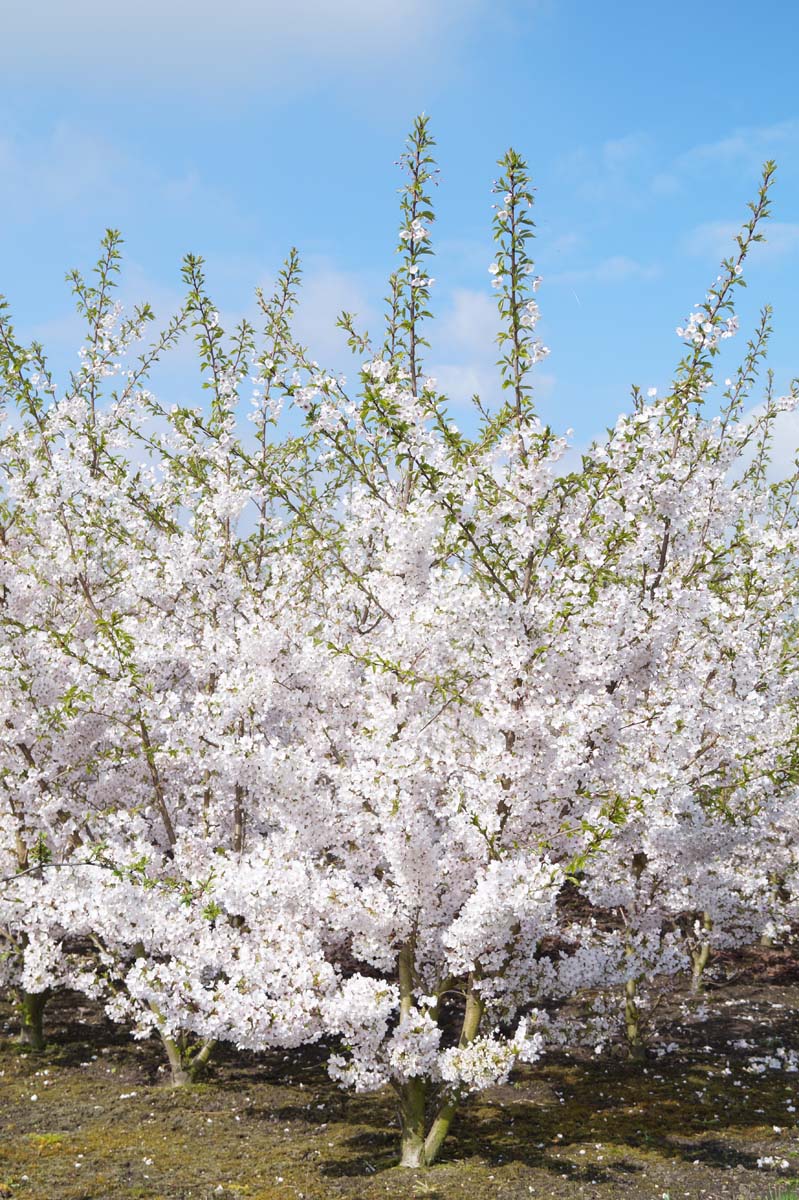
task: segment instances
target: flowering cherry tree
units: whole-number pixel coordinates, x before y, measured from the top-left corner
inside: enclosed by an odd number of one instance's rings
[[[0,312],[0,369],[9,412],[2,431],[2,817],[0,924],[7,947],[4,982],[21,989],[28,1024],[41,1041],[41,1000],[53,986],[76,986],[141,1035],[160,1033],[177,1083],[194,1079],[219,1039],[254,1050],[329,1041],[329,1071],[345,1088],[394,1088],[401,1121],[401,1163],[421,1167],[435,1161],[462,1100],[539,1057],[558,1030],[558,1005],[580,989],[622,989],[629,1040],[640,1051],[641,987],[693,964],[698,974],[711,946],[751,940],[791,911],[796,864],[780,847],[796,770],[795,647],[796,476],[773,485],[764,470],[777,414],[796,405],[797,388],[746,415],[768,334],[765,316],[718,411],[707,412],[718,354],[737,326],[732,301],[767,209],[771,166],[733,257],[679,332],[686,349],[668,396],[641,395],[571,471],[563,464],[568,442],[539,420],[533,398],[534,367],[549,353],[537,335],[539,281],[531,255],[533,198],[524,161],[512,149],[500,161],[491,274],[498,301],[501,404],[478,407],[476,432],[459,430],[423,364],[432,313],[433,141],[421,117],[406,146],[399,269],[391,276],[384,339],[374,343],[345,312],[339,322],[362,363],[356,387],[321,367],[291,332],[301,267],[292,251],[269,298],[258,293],[260,329],[245,320],[228,336],[206,291],[201,259],[185,259],[186,303],[151,344],[140,349],[153,315],[145,305],[126,318],[112,298],[119,236],[109,233],[94,283],[71,277],[89,332],[79,368],[60,395],[39,347],[23,350]],[[194,407],[165,405],[147,386],[150,368],[183,336],[195,337],[204,399]]]

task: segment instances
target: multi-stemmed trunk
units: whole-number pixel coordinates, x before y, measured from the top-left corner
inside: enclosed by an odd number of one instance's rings
[[[430,1166],[435,1162],[451,1126],[462,1097],[460,1090],[456,1087],[442,1093],[440,1088],[434,1088],[430,1079],[414,1076],[397,1085],[401,1131],[401,1166],[415,1168]],[[469,1045],[477,1035],[485,1006],[475,986],[476,978],[470,975],[466,988],[466,1004],[458,1044],[461,1048]],[[413,1003],[413,946],[408,944],[401,952],[399,958],[400,1007],[401,1017],[409,1011]]]
[[[156,1030],[163,1044],[170,1067],[171,1083],[173,1087],[181,1087],[196,1083],[204,1072],[216,1044],[214,1039],[197,1039],[186,1033],[180,1033],[174,1037],[165,1032],[163,1015],[154,999],[149,999],[149,1006],[156,1018]],[[145,949],[143,943],[138,943],[134,948],[134,953],[137,959],[145,958]]]
[[[216,1044],[211,1038],[197,1042],[184,1033],[174,1038],[162,1033],[160,1034],[167,1056],[170,1067],[172,1087],[186,1086],[198,1082],[204,1072]]]
[[[462,1097],[457,1089],[449,1092],[439,1102],[427,1128],[428,1095],[430,1091],[429,1081],[414,1076],[400,1087],[401,1151],[400,1166],[415,1168],[427,1167],[434,1163],[449,1132]]]

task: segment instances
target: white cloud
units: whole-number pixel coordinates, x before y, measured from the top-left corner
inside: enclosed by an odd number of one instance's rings
[[[482,358],[494,352],[500,320],[495,299],[488,289],[484,292],[461,288],[453,290],[449,307],[437,322],[437,342],[444,345],[450,350],[460,350]]]
[[[755,252],[764,257],[773,258],[781,258],[799,248],[799,222],[785,222],[768,220],[763,226],[764,242],[755,247]]]
[[[714,257],[718,259],[728,257],[736,251],[735,237],[740,231],[741,223],[732,221],[716,221],[702,223],[693,229],[683,240],[682,247],[687,253],[700,257]],[[799,223],[768,221],[761,226],[765,241],[752,247],[752,254],[765,261],[780,259],[799,248]]]
[[[667,200],[684,192],[688,182],[709,171],[715,174],[726,172],[742,173],[754,183],[765,160],[793,157],[799,148],[799,118],[774,123],[741,127],[714,141],[697,144],[665,160],[651,137],[635,133],[605,141],[597,145],[575,149],[560,160],[559,171],[583,200],[603,206],[618,204],[633,207],[640,206],[650,197]]]
[[[799,413],[795,411],[780,413],[775,420],[774,435],[768,472],[769,478],[774,481],[784,479],[793,473],[795,466],[795,461],[799,452]]]
[[[655,173],[652,178],[650,184],[651,191],[654,196],[667,198],[672,197],[679,193],[682,187],[681,181],[676,173],[669,171],[661,171]]]
[[[496,342],[499,320],[495,299],[487,286],[485,292],[462,288],[453,290],[449,298],[449,303],[431,331],[435,363],[428,369],[437,381],[438,389],[447,395],[454,405],[467,405],[474,394],[478,394],[486,405],[498,401],[500,390],[499,371],[495,364],[498,354]]]
[[[698,166],[707,166],[716,169],[720,166],[745,165],[747,169],[755,170],[765,159],[778,157],[781,150],[795,148],[799,142],[799,120],[793,119],[767,125],[740,127],[728,135],[713,142],[699,144],[678,157],[675,165],[678,170],[693,170]]]
[[[5,0],[0,45],[0,73],[30,81],[33,75],[84,85],[143,82],[161,89],[189,87],[196,94],[220,84],[251,90],[281,87],[322,75],[338,76],[355,62],[363,75],[393,63],[398,76],[414,70],[410,50],[433,54],[437,41],[458,37],[485,6],[486,0],[301,0],[140,0],[134,5],[116,4],[103,0]]]
[[[121,167],[127,168],[127,161],[110,143],[66,123],[58,122],[46,136],[29,143],[8,136],[0,137],[0,170],[3,180],[0,209],[7,211],[20,207],[29,212],[38,210],[67,208],[88,195],[108,194]]]
[[[221,215],[242,219],[231,197],[219,186],[209,184],[194,171],[170,175],[163,173],[149,161],[98,134],[69,121],[59,120],[41,136],[27,138],[0,133],[0,217],[23,222],[54,212],[94,216],[102,208],[103,226],[98,226],[98,237],[105,225],[123,222],[126,215],[146,198],[152,208],[161,212],[183,212],[188,207],[206,207],[219,219]],[[0,41],[0,71],[2,67],[2,45]]]
[[[719,220],[708,222],[704,222],[694,228],[683,238],[681,247],[685,252],[698,257],[710,257],[720,259],[731,254],[735,246],[734,239],[740,229],[740,223]]]
[[[605,141],[602,146],[601,151],[603,165],[610,170],[619,170],[638,160],[642,152],[648,145],[648,139],[640,135],[633,134]]]
[[[796,459],[799,452],[799,410],[780,412],[774,420],[769,462],[766,475],[772,483],[784,479],[793,474]],[[764,407],[762,403],[754,406],[745,415],[744,421],[754,420],[763,414]],[[743,459],[743,464],[748,465],[754,459],[756,443],[752,442],[748,447]],[[736,475],[741,475],[741,463],[735,470]]]
[[[367,281],[359,274],[339,267],[328,259],[317,257],[302,261],[303,273],[298,289],[298,303],[292,323],[293,334],[322,369],[355,377],[361,360],[351,356],[345,332],[336,327],[336,320],[343,310],[355,313],[355,328],[362,334],[368,330],[379,344],[383,338],[380,317],[372,302]],[[255,289],[258,285],[267,297],[271,294],[275,281],[274,270],[264,270],[263,262],[238,256],[215,256],[207,263],[207,288],[213,301],[223,291],[229,303],[219,305],[220,324],[230,334],[244,317],[259,331],[265,320],[255,297]],[[123,295],[137,298],[155,296],[154,307],[160,317],[174,310],[181,297],[152,281],[149,286],[143,275],[134,267],[131,280],[127,280]],[[169,356],[184,367],[197,358],[187,341],[182,351]]]
[[[466,364],[451,362],[443,362],[431,368],[431,374],[435,378],[438,392],[446,395],[452,406],[467,407],[476,393],[484,405],[490,406],[498,400],[500,389],[499,371],[477,364]]]
[[[435,378],[438,392],[446,395],[453,409],[462,411],[469,408],[474,394],[478,395],[483,406],[490,409],[497,406],[503,398],[500,370],[491,363],[475,363],[439,362],[431,367],[429,373]],[[550,396],[554,390],[557,382],[554,374],[542,371],[534,371],[528,380],[535,398],[541,399]],[[456,419],[461,423],[460,414],[456,412]]]
[[[501,325],[495,295],[487,288],[485,292],[467,289],[454,289],[449,297],[449,302],[431,332],[434,353],[430,365],[425,364],[425,371],[436,379],[438,390],[447,395],[453,406],[467,407],[475,393],[488,408],[497,404],[502,400],[501,375],[497,362],[500,352],[495,339]],[[555,387],[555,376],[539,369],[532,373],[530,380],[534,393],[540,397],[549,395]]]
[[[571,256],[585,244],[585,236],[574,231],[569,231],[545,241],[545,251],[548,256],[557,255]]]
[[[295,331],[300,341],[307,346],[310,355],[321,367],[333,370],[344,369],[347,374],[352,374],[353,361],[347,343],[347,334],[336,327],[336,321],[343,310],[356,314],[354,324],[358,333],[370,332],[379,349],[383,334],[381,319],[371,301],[366,281],[356,273],[343,270],[327,260],[315,260],[307,265],[299,293],[299,301],[295,324]]]
[[[599,146],[578,148],[563,157],[558,165],[559,173],[581,198],[590,203],[602,206],[640,201],[642,187],[641,180],[650,174],[650,166],[654,152],[651,138],[636,133],[604,141]]]
[[[445,232],[439,241],[437,237],[435,247],[437,264],[442,264],[448,276],[453,275],[459,272],[469,278],[480,278],[487,279],[486,271],[495,254],[495,248],[489,232],[490,211],[487,204],[485,210],[485,237],[459,237],[447,236]],[[442,272],[442,267],[438,266],[438,272]]]
[[[551,274],[547,278],[547,282],[573,285],[578,284],[589,284],[612,285],[626,282],[633,280],[650,281],[658,277],[660,272],[658,266],[645,264],[626,256],[617,255],[608,257],[591,266]]]

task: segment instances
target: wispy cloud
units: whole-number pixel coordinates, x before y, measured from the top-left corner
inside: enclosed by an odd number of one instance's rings
[[[438,338],[451,350],[458,350],[482,357],[492,353],[495,358],[495,338],[500,324],[495,298],[487,287],[485,292],[468,289],[455,289],[451,296],[449,306],[437,324]]]
[[[92,220],[101,205],[106,225],[120,222],[143,197],[163,215],[170,213],[185,213],[187,207],[205,208],[219,219],[222,214],[241,222],[243,215],[223,186],[201,178],[197,171],[166,173],[144,158],[101,135],[70,121],[58,121],[39,136],[25,137],[14,131],[0,131],[0,217],[17,222],[27,222],[52,213],[90,214]]]
[[[654,149],[651,138],[642,134],[632,133],[602,142],[598,146],[577,148],[563,157],[558,166],[558,174],[573,187],[576,194],[585,201],[599,205],[607,205],[620,201],[633,202],[640,196],[642,180],[651,177]]]
[[[689,183],[700,174],[738,169],[755,181],[764,161],[795,154],[799,147],[799,118],[780,122],[740,127],[713,141],[701,142],[668,158],[659,155],[652,137],[635,132],[602,142],[592,147],[581,147],[564,156],[559,165],[559,172],[581,198],[602,205],[621,203],[630,207],[639,206],[651,198],[668,200],[684,192]]]
[[[718,220],[700,223],[683,236],[680,248],[686,253],[699,257],[720,259],[729,255],[734,248],[734,239],[740,229],[740,222]]]
[[[713,257],[720,259],[728,256],[735,251],[735,238],[740,229],[740,222],[719,220],[698,225],[684,237],[681,248],[687,253],[700,257]],[[754,246],[751,252],[763,261],[781,259],[799,249],[799,223],[769,221],[762,227],[765,241]]]
[[[328,369],[343,370],[349,375],[354,363],[347,344],[347,334],[336,326],[336,321],[343,310],[355,314],[355,327],[361,333],[368,331],[380,344],[380,320],[368,282],[355,272],[348,271],[327,260],[319,259],[307,264],[300,292],[295,328],[298,337],[308,348],[312,358]]]
[[[620,284],[632,281],[650,281],[657,278],[661,271],[657,265],[642,263],[635,259],[621,255],[607,257],[592,265],[549,274],[546,281],[555,284],[559,283],[573,286],[577,284],[594,284],[609,285]]]
[[[464,409],[476,393],[488,407],[498,404],[502,398],[501,375],[497,362],[500,353],[496,339],[501,323],[497,308],[496,297],[487,286],[485,291],[469,289],[454,289],[449,295],[440,317],[436,320],[432,338],[434,354],[428,369],[436,381],[439,390],[447,395],[454,407]],[[550,396],[555,387],[555,375],[539,368],[532,374],[531,383],[538,397]]]
[[[105,195],[118,190],[115,182],[122,172],[127,173],[127,160],[111,143],[67,123],[59,122],[44,136],[28,142],[8,134],[0,137],[0,173],[4,179],[0,197],[0,211],[7,212],[21,208],[28,213],[72,207],[88,195],[96,195],[99,188]]]
[[[439,389],[448,395],[453,404],[466,404],[474,394],[479,394],[484,403],[494,403],[500,391],[499,374],[495,364],[498,356],[496,341],[499,319],[495,301],[488,288],[484,291],[463,288],[452,291],[447,306],[436,323],[434,346],[435,362],[431,367],[431,374],[436,378]]]
[[[799,451],[799,410],[780,412],[774,420],[767,472],[769,479],[775,482],[786,478],[793,473]],[[763,414],[764,404],[756,404],[746,414],[745,419],[753,421]],[[752,442],[748,448],[743,459],[744,466],[754,459],[756,443]],[[740,465],[735,472],[740,474]]]
[[[548,256],[564,255],[570,257],[584,245],[585,237],[575,231],[568,231],[545,241],[545,251]]]
[[[263,90],[339,73],[356,61],[362,74],[402,61],[402,72],[414,71],[414,60],[402,56],[426,46],[432,54],[441,38],[457,39],[478,13],[485,11],[487,0],[392,0],[391,4],[364,0],[291,0],[139,0],[135,6],[109,3],[105,0],[42,0],[37,5],[14,0],[3,6],[3,34],[0,44],[0,72],[7,77],[70,79],[83,85],[144,83],[158,89],[190,88],[195,95],[219,84],[252,90]]]
[[[696,179],[698,173],[739,170],[754,182],[765,160],[779,159],[787,154],[794,155],[799,147],[799,119],[790,119],[781,122],[740,127],[715,140],[699,143],[677,155],[651,178],[650,187],[652,194],[659,197],[671,197],[685,190],[688,181]]]
[[[699,144],[679,156],[674,164],[677,170],[693,169],[701,165],[715,168],[721,165],[732,165],[741,164],[755,169],[766,159],[779,156],[780,152],[787,149],[795,149],[799,143],[799,120],[792,119],[781,122],[741,127],[714,141]]]

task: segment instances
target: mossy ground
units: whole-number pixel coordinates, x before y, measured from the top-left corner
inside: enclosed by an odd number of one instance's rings
[[[34,1200],[319,1200],[338,1197],[360,1200],[427,1198],[431,1200],[663,1200],[792,1200],[799,1171],[799,1075],[778,1070],[757,1074],[748,1069],[753,1054],[799,1045],[799,973],[788,955],[755,951],[725,968],[734,978],[707,993],[710,1015],[702,1019],[685,993],[661,1011],[654,1045],[680,1047],[639,1067],[627,1063],[618,1051],[597,1058],[584,1051],[556,1056],[465,1106],[438,1166],[421,1173],[395,1167],[397,1127],[390,1096],[345,1096],[329,1082],[320,1051],[259,1057],[222,1053],[206,1084],[178,1091],[165,1086],[162,1055],[156,1042],[134,1043],[74,997],[57,997],[47,1009],[49,1045],[41,1055],[22,1052],[13,1045],[11,1009],[2,1009],[7,1034],[0,1042],[0,1196]]]

